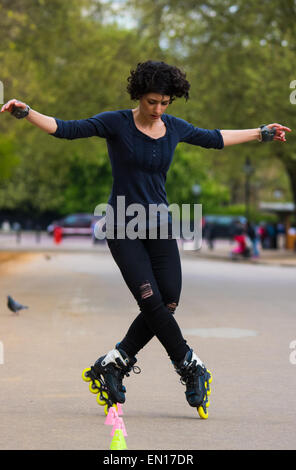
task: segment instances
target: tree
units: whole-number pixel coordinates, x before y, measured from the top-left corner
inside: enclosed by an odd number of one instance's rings
[[[149,53],[149,45],[139,38],[136,32],[121,29],[114,25],[103,25],[98,14],[93,17],[91,7],[98,3],[90,0],[67,2],[56,0],[50,2],[29,0],[25,2],[15,0],[2,2],[0,14],[0,40],[3,45],[2,56],[1,78],[5,86],[5,99],[16,97],[26,102],[39,112],[66,120],[86,118],[106,110],[129,107],[129,98],[125,90],[126,84],[122,77],[127,77],[131,66]],[[91,213],[99,202],[107,202],[112,180],[110,163],[107,155],[106,142],[102,139],[88,139],[69,141],[54,139],[24,121],[19,122],[6,113],[1,115],[0,134],[17,144],[17,155],[19,163],[0,190],[0,207],[12,209],[18,207],[32,212],[53,211],[63,214],[70,210],[83,210]]]
[[[185,117],[194,122],[198,116],[202,116],[203,127],[211,127],[213,122],[218,128],[241,128],[258,127],[261,123],[282,122],[291,128],[295,128],[295,109],[289,99],[291,81],[295,79],[296,19],[296,0],[287,0],[280,2],[273,0],[252,0],[248,2],[241,0],[212,0],[197,2],[193,0],[158,0],[155,7],[158,17],[157,26],[153,21],[152,4],[147,0],[128,0],[127,4],[136,9],[140,19],[139,24],[147,38],[153,38],[166,47],[167,57],[177,57],[187,71],[192,85],[190,110],[180,107]],[[275,157],[279,159],[289,178],[295,204],[296,204],[296,173],[295,136],[290,134],[286,145],[275,143],[271,145],[261,146],[251,143],[238,147],[228,148],[223,155],[216,156],[215,164],[218,171],[223,167],[223,181],[229,187],[236,181],[235,187],[242,186],[243,173],[238,171],[238,165],[241,169],[246,156],[253,154],[260,168],[263,161],[266,169]]]

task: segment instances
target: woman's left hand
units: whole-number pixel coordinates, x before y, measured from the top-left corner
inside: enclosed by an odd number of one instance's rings
[[[273,139],[274,140],[276,140],[284,142],[286,141],[285,132],[291,132],[291,129],[287,127],[277,123],[273,123],[266,126],[267,127],[271,129],[274,128],[276,128],[276,133]]]

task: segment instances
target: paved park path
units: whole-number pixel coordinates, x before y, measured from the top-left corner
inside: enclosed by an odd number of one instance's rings
[[[154,339],[138,356],[138,363],[143,373],[124,379],[127,390],[127,403],[123,406],[128,449],[171,450],[198,449],[295,449],[296,395],[296,369],[295,358],[296,322],[295,291],[296,269],[272,266],[240,264],[198,259],[184,253],[182,257],[183,279],[182,297],[176,315],[186,338],[213,373],[213,388],[208,421],[201,420],[194,409],[187,405],[184,394],[185,390],[160,344]],[[106,250],[95,253],[36,253],[20,254],[0,265],[0,345],[4,351],[0,368],[0,449],[110,449],[110,427],[104,426],[105,414],[81,378],[82,369],[111,349],[124,335],[129,324],[138,312],[136,303],[127,289],[113,260]],[[6,307],[7,293],[30,308],[15,316]]]

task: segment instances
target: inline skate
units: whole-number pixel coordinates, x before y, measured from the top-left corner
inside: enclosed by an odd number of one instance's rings
[[[185,393],[187,401],[191,407],[196,407],[199,415],[203,419],[208,419],[209,396],[211,393],[210,385],[212,381],[212,374],[204,365],[195,353],[190,349],[183,360],[178,363],[173,363],[176,371],[181,377],[180,382],[187,387]]]
[[[99,358],[94,365],[83,370],[82,375],[82,379],[87,382],[89,382],[89,391],[97,395],[97,403],[104,407],[105,414],[107,415],[110,407],[114,406],[118,403],[123,404],[125,401],[125,397],[126,389],[122,383],[124,376],[128,377],[131,370],[137,374],[141,372],[140,368],[134,365],[137,361],[136,357],[129,358],[128,356],[123,350],[116,347],[107,354]]]

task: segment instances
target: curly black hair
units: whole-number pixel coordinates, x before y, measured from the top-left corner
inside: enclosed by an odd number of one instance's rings
[[[167,64],[161,61],[155,61],[149,60],[142,63],[138,63],[135,70],[131,70],[131,74],[128,78],[127,90],[132,100],[138,100],[145,94],[152,92],[162,95],[170,96],[170,103],[175,100],[176,97],[185,97],[186,101],[188,100],[189,96],[190,83],[186,79],[186,74],[176,67]]]

